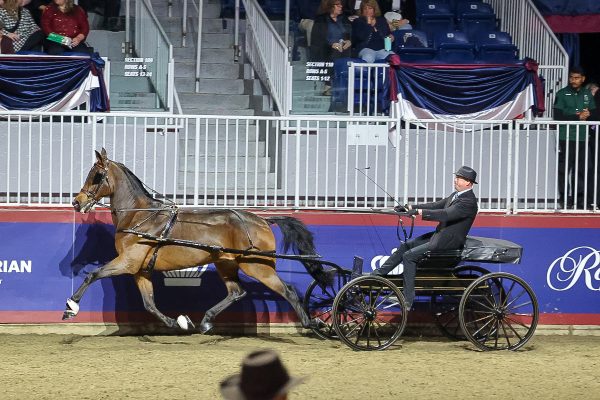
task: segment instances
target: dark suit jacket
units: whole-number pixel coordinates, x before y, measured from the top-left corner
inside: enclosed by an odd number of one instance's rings
[[[429,242],[429,250],[443,250],[458,249],[462,248],[466,240],[466,237],[475,219],[478,210],[477,199],[472,190],[462,194],[453,202],[451,201],[454,193],[445,199],[435,202],[416,205],[412,208],[422,209],[422,216],[423,220],[440,221]]]

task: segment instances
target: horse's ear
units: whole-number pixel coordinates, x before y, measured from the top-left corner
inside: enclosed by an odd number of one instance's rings
[[[107,163],[108,159],[106,151],[103,147],[100,154],[98,151],[95,151],[98,163],[101,166],[105,166]]]

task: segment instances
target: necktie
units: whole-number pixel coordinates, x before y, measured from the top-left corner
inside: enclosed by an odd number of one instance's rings
[[[451,202],[454,202],[458,197],[458,192],[455,192],[454,194]]]

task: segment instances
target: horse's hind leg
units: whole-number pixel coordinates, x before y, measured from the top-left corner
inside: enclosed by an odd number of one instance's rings
[[[312,322],[304,309],[294,288],[290,285],[281,280],[281,278],[276,274],[273,262],[266,263],[262,260],[259,262],[248,262],[247,258],[244,262],[239,262],[240,269],[247,275],[256,279],[286,299],[290,303],[297,314],[303,327],[310,328],[318,322]]]
[[[119,257],[118,257],[89,273],[75,293],[69,298],[67,300],[66,308],[63,314],[62,320],[70,319],[76,316],[79,310],[79,303],[85,292],[90,285],[97,280],[108,277],[120,275],[127,273],[134,273],[125,262]]]
[[[133,276],[142,296],[143,302],[145,309],[161,321],[170,328],[174,328],[178,326],[182,329],[186,330],[194,326],[189,317],[185,316],[181,316],[176,320],[165,315],[159,311],[154,302],[154,294],[153,285],[151,279],[151,273],[141,271]]]
[[[224,299],[207,311],[200,325],[200,332],[205,333],[212,329],[214,318],[225,309],[235,302],[244,297],[246,293],[242,288],[239,282],[238,270],[239,268],[235,261],[223,261],[215,263],[217,271],[224,282],[228,293],[225,299]]]

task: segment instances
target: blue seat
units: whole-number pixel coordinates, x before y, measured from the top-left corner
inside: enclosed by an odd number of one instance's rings
[[[437,60],[444,63],[471,63],[475,61],[475,47],[473,43],[469,41],[467,36],[464,32],[457,31],[453,32],[439,33],[434,39],[434,47],[437,53]]]
[[[477,51],[477,59],[480,61],[490,63],[510,63],[518,61],[518,49],[512,42],[511,36],[505,32],[494,31],[492,32],[482,32],[475,37],[475,44]]]
[[[357,66],[355,70],[354,87],[354,100],[355,106],[362,103],[365,111],[366,111],[368,101],[370,110],[374,110],[375,101],[377,101],[377,108],[382,111],[389,105],[385,98],[384,92],[383,75],[387,69],[383,68],[378,68],[378,74],[369,74],[365,71],[361,76],[360,70]],[[334,61],[334,78],[332,86],[332,96],[331,101],[333,109],[346,109],[348,96],[347,87],[348,89],[349,72],[348,63],[352,61],[356,63],[364,63],[364,60],[357,58],[341,58]],[[382,60],[374,63],[387,64]],[[371,92],[367,91],[370,83]],[[377,87],[374,86],[377,81]]]
[[[401,62],[426,62],[434,60],[436,54],[434,49],[428,46],[428,40],[425,32],[418,30],[398,30],[391,33],[394,35],[393,51],[400,56]]]
[[[458,22],[458,26],[460,30],[466,33],[468,37],[472,40],[481,32],[487,32],[497,30],[498,26],[498,22],[493,9],[489,4],[478,1],[465,1],[457,4],[456,14]]]
[[[426,33],[429,41],[429,45],[431,48],[433,39],[439,32],[446,32],[454,30],[455,24],[455,15],[451,10],[449,4],[443,1],[437,0],[430,0],[428,1],[421,1],[416,3],[416,16],[418,28]]]

